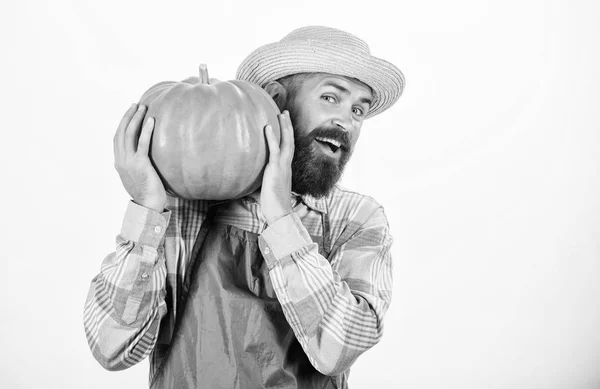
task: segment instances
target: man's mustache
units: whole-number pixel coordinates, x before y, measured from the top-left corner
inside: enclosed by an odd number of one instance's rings
[[[308,134],[308,137],[313,139],[317,137],[325,138],[329,138],[340,142],[340,147],[342,151],[347,152],[351,151],[351,141],[349,133],[343,130],[341,130],[332,126],[333,127],[318,127],[316,128]]]

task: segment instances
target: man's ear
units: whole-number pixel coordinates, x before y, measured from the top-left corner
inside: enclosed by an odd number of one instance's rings
[[[287,98],[287,89],[280,83],[276,81],[270,81],[264,88],[265,90],[271,97],[275,102],[280,110],[281,112],[285,109]]]

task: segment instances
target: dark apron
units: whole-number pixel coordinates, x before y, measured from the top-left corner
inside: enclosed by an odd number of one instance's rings
[[[216,207],[212,207],[202,225],[192,252],[193,264],[184,281],[179,306],[184,308],[178,315],[170,345],[156,371],[150,388],[210,388],[243,389],[266,388],[336,388],[336,378],[325,376],[314,369],[301,347],[286,319],[272,286],[267,267],[258,245],[258,235],[232,226],[218,223],[214,216]],[[328,219],[323,213],[323,237],[312,237],[318,242],[322,255],[328,258],[330,248]]]

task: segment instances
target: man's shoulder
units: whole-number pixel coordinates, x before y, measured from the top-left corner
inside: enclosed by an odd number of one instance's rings
[[[361,220],[366,221],[376,213],[383,213],[383,206],[371,196],[363,194],[336,184],[330,193],[327,197],[327,203],[328,213],[335,217],[342,217],[357,221]]]
[[[331,236],[336,245],[341,245],[360,235],[362,237],[355,242],[364,242],[360,239],[368,238],[365,244],[371,244],[374,242],[383,242],[390,238],[389,229],[389,224],[382,205],[372,197],[346,188],[340,185],[336,185],[327,197],[327,216],[331,223]]]
[[[342,206],[348,205],[350,203],[360,203],[365,206],[369,206],[375,208],[382,207],[376,199],[369,195],[364,194],[347,188],[339,184],[335,184],[333,188],[328,197],[328,202],[333,204],[334,203],[339,204]]]

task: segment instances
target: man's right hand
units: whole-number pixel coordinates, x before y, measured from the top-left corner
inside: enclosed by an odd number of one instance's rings
[[[114,138],[114,147],[115,167],[119,174],[124,187],[135,203],[159,212],[163,212],[167,199],[165,188],[151,162],[149,156],[149,147],[154,125],[154,118],[147,118],[142,128],[142,124],[146,111],[146,106],[133,104],[131,108],[126,112],[120,123]]]

